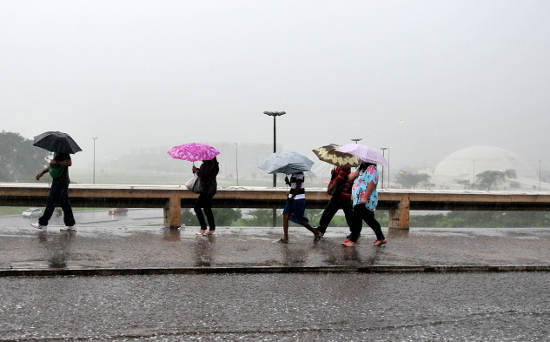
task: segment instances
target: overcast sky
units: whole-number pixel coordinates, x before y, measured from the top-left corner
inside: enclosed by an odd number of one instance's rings
[[[143,146],[174,145],[191,141],[272,142],[272,120],[261,113],[265,110],[285,110],[288,114],[278,120],[278,141],[287,150],[306,151],[329,142],[346,143],[354,136],[373,146],[392,146],[393,165],[429,165],[460,148],[479,144],[497,146],[515,152],[533,165],[540,159],[547,163],[550,132],[550,1],[463,1],[280,1],[136,1],[3,1],[0,6],[0,105],[1,129],[18,132],[29,138],[49,129],[69,132],[85,150],[78,158],[91,161],[92,136],[97,136],[98,159]]]

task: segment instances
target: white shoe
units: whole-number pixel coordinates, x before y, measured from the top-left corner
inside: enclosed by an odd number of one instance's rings
[[[44,225],[40,225],[39,223],[31,223],[31,226],[39,230],[46,230],[47,228],[48,227]]]
[[[60,228],[60,231],[76,231],[76,227],[74,225],[72,226],[67,226]]]

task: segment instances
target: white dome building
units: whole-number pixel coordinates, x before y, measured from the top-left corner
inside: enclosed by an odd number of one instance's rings
[[[538,177],[535,171],[526,163],[513,153],[501,148],[489,146],[472,146],[457,151],[451,154],[439,163],[436,167],[431,181],[439,188],[462,189],[465,187],[464,183],[468,182],[472,183],[476,181],[476,175],[488,170],[497,171],[515,170],[517,178],[511,180],[499,188],[504,189],[508,189],[513,188],[520,189],[531,189],[538,184]]]

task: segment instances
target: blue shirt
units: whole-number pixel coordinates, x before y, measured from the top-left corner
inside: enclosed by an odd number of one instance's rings
[[[361,199],[366,197],[368,184],[372,181],[374,184],[374,189],[371,195],[367,200],[365,205],[367,209],[371,211],[375,211],[378,201],[378,194],[376,189],[379,179],[379,175],[376,167],[372,165],[364,171],[360,172],[358,176],[354,181],[352,189],[352,194],[353,206],[360,204]]]

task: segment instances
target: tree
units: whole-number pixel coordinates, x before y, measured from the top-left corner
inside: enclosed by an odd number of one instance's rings
[[[34,181],[34,177],[39,170],[45,165],[49,152],[37,147],[33,146],[33,140],[26,139],[17,133],[2,131],[0,134],[0,166],[0,181],[5,182],[30,182]]]
[[[396,178],[397,183],[401,184],[405,188],[414,188],[420,184],[424,183],[425,185],[429,184],[430,176],[424,173],[409,173],[403,170],[399,172]]]
[[[464,189],[468,189],[472,187],[472,183],[468,180],[456,180],[456,183],[464,186]]]
[[[504,183],[508,179],[515,179],[517,176],[515,170],[511,169],[504,170],[506,171],[488,170],[483,172],[476,175],[476,182],[473,184],[479,189],[483,189],[490,190],[498,185]]]

